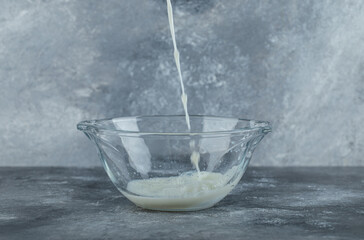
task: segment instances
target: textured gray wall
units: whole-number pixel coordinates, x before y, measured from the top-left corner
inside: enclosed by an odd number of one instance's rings
[[[254,165],[364,165],[364,1],[324,0],[311,1],[219,0],[174,0],[177,41],[180,49],[182,70],[185,80],[191,113],[235,116],[273,121],[274,132],[263,141],[252,160]],[[94,147],[75,126],[80,120],[146,114],[183,114],[179,99],[180,89],[173,61],[171,40],[167,20],[165,0],[18,0],[0,0],[0,165],[67,165],[88,166],[99,165]]]

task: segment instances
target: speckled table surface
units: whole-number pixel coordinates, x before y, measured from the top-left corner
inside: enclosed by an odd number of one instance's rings
[[[364,239],[364,168],[330,167],[258,168],[253,167],[248,169],[242,180],[232,193],[214,207],[209,209],[196,212],[175,213],[146,211],[134,206],[117,191],[101,168],[84,169],[70,168],[0,168],[0,239],[182,239],[186,238],[191,239]]]

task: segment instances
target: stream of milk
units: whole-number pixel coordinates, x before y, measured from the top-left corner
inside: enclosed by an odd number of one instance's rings
[[[236,178],[235,182],[229,183],[237,171],[236,166],[224,174],[203,171],[201,172],[199,168],[199,163],[200,155],[195,140],[190,139],[190,148],[192,153],[190,157],[191,161],[198,172],[189,172],[175,177],[155,178],[138,180],[134,180],[128,183],[127,189],[130,193],[123,191],[123,194],[130,200],[139,206],[150,209],[177,210],[190,209],[198,209],[208,207],[213,205],[228,194],[240,179],[240,177]],[[177,47],[174,26],[172,5],[170,0],[166,0],[169,24],[174,50],[174,58],[178,73],[182,92],[181,97],[187,125],[189,131],[191,131],[191,127],[187,104],[187,95],[185,92],[180,63],[180,55]]]
[[[169,24],[172,39],[174,51],[174,58],[178,73],[182,92],[181,98],[185,114],[186,121],[188,128],[188,130],[191,130],[190,120],[188,110],[187,102],[188,98],[185,92],[180,63],[180,56],[179,51],[177,47],[175,35],[172,5],[170,0],[167,0],[167,8]]]
[[[181,69],[180,64],[180,56],[179,51],[177,47],[175,34],[174,25],[173,12],[172,5],[170,0],[166,0],[167,2],[167,9],[169,24],[172,39],[174,51],[174,58],[178,73],[182,92],[181,98],[185,114],[186,121],[188,128],[189,131],[191,131],[191,127],[187,103],[188,98],[186,92],[185,94],[184,86]],[[195,141],[191,139],[190,144],[190,148],[192,152],[191,156],[190,158],[192,163],[199,173],[200,173],[199,165],[198,165],[200,157],[200,155],[198,151],[196,151]]]

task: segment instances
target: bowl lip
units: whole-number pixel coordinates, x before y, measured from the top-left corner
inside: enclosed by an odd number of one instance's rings
[[[234,117],[230,117],[210,115],[188,115],[192,118],[202,118],[206,117],[210,118],[229,119],[234,119],[239,121],[248,122],[251,124],[258,124],[258,126],[250,127],[246,127],[238,128],[230,130],[209,131],[203,132],[198,131],[186,132],[149,132],[133,131],[114,129],[109,129],[104,127],[96,126],[96,124],[107,121],[111,121],[115,119],[120,119],[125,120],[132,119],[155,118],[178,118],[182,117],[185,118],[185,115],[140,115],[136,116],[118,117],[110,118],[106,118],[94,120],[86,120],[82,121],[77,124],[77,129],[84,132],[91,132],[95,131],[100,133],[111,134],[115,134],[129,136],[134,136],[138,137],[142,135],[181,136],[211,135],[228,135],[232,134],[249,132],[254,131],[260,131],[261,134],[266,134],[272,131],[272,127],[270,121],[265,121],[249,119]]]

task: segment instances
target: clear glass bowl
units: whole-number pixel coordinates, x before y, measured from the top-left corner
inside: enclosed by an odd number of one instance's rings
[[[140,116],[136,117],[124,117],[100,120],[82,121],[76,127],[85,133],[87,137],[96,144],[99,156],[110,179],[121,193],[136,205],[147,209],[169,211],[186,211],[203,209],[213,206],[228,194],[240,180],[246,170],[255,148],[265,135],[272,130],[269,122],[222,117],[204,116],[190,116],[191,131],[188,131],[184,116]],[[199,173],[191,160],[191,155],[198,159]]]

